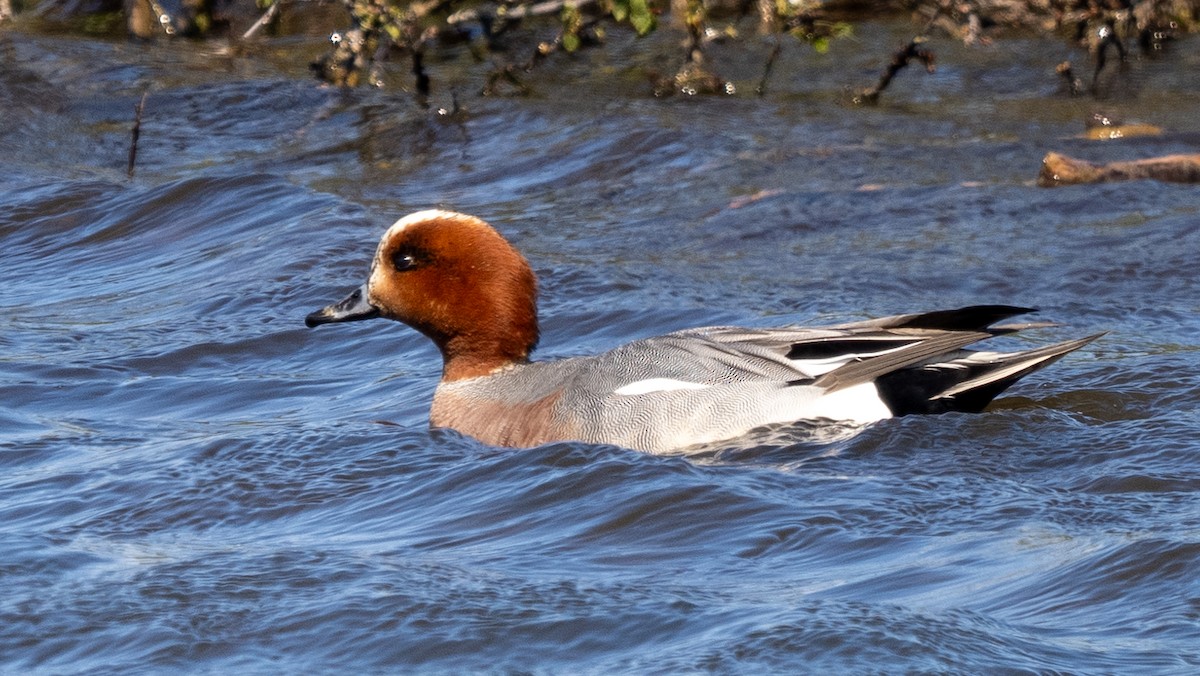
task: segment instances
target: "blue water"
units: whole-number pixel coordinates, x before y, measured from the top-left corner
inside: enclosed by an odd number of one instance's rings
[[[426,110],[397,88],[342,93],[313,86],[300,63],[227,55],[207,44],[138,45],[14,32],[0,35],[0,252],[0,673],[751,672],[936,672],[1193,673],[1200,668],[1200,329],[1200,187],[1143,182],[1045,190],[1032,183],[1048,149],[1101,161],[1197,150],[1197,41],[1180,42],[1169,59],[1130,64],[1131,95],[1101,102],[1058,95],[1052,67],[1067,48],[1057,42],[1015,39],[977,50],[940,43],[938,74],[903,73],[876,109],[845,105],[848,87],[869,85],[912,25],[865,25],[826,56],[787,50],[766,98],[654,99],[636,68],[577,85],[583,65],[533,76],[534,97],[476,97],[482,73],[460,58],[434,63],[435,105]],[[851,439],[790,425],[670,458],[565,442],[528,450],[499,450],[427,425],[428,402],[441,366],[433,345],[403,325],[373,322],[305,330],[302,317],[361,283],[380,232],[402,214],[434,205],[472,212],[492,222],[529,257],[541,280],[542,358],[587,353],[645,335],[701,324],[821,323],[975,303],[1029,304],[1063,326],[1004,341],[1021,348],[1107,330],[1107,337],[1019,384],[984,413],[883,421]],[[1101,145],[1075,138],[1094,106],[1168,128],[1165,137]],[[131,107],[149,89],[135,178],[125,177]],[[751,60],[727,66],[751,87],[758,75]],[[451,82],[464,111],[439,115],[449,98]]]

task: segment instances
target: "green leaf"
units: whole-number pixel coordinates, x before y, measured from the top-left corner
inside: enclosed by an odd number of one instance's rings
[[[633,17],[631,23],[635,29],[639,36],[643,36],[654,30],[655,26],[655,20],[653,15],[638,15]]]
[[[630,12],[628,0],[615,0],[612,4],[611,14],[614,20],[618,22],[624,22],[628,17]]]
[[[581,45],[581,40],[577,34],[565,33],[562,38],[562,46],[568,53],[577,51]]]
[[[654,30],[656,23],[656,18],[650,9],[646,0],[630,0],[630,20],[632,25],[639,36],[643,36]]]

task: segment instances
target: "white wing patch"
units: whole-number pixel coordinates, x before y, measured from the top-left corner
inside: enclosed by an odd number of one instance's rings
[[[615,390],[614,394],[630,396],[642,395],[654,392],[666,391],[707,389],[710,385],[668,378],[651,378],[632,382]]]
[[[825,374],[845,364],[854,355],[819,359],[790,359],[788,360],[797,371],[809,377],[815,378]]]
[[[821,376],[853,360],[859,360],[878,356],[905,349],[908,345],[903,345],[899,347],[875,350],[876,351],[850,352],[836,356],[812,359],[792,359],[788,360],[797,371],[813,378]]]

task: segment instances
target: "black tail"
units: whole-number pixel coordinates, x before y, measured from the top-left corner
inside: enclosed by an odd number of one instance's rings
[[[1086,345],[1105,334],[1096,335],[1017,353],[960,353],[949,359],[903,368],[879,377],[876,382],[881,398],[895,415],[942,413],[947,412],[980,412],[997,396],[1022,377],[1053,363],[1065,355]],[[993,318],[985,326],[1004,317]]]

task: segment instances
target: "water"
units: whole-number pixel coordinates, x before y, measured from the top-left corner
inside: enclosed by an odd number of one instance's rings
[[[938,42],[938,74],[902,73],[877,109],[845,106],[851,87],[870,85],[911,25],[867,23],[826,57],[788,49],[765,98],[652,99],[637,63],[657,63],[673,41],[665,37],[628,63],[614,50],[600,58],[611,74],[590,81],[581,62],[535,77],[533,98],[477,98],[482,73],[450,59],[434,63],[434,107],[424,110],[399,90],[341,93],[315,87],[283,48],[247,59],[198,42],[151,46],[15,32],[0,34],[0,251],[0,671],[16,673],[217,672],[950,672],[1193,673],[1200,665],[1200,320],[1194,261],[1200,246],[1200,188],[1147,182],[1046,190],[1033,186],[1042,153],[1052,149],[1098,161],[1196,151],[1200,41],[1178,42],[1170,59],[1132,63],[1116,96],[1101,102],[1057,96],[1052,66],[1070,53],[1059,42],[1015,39],[972,50]],[[427,426],[427,405],[440,367],[434,347],[405,327],[375,322],[305,330],[302,317],[360,284],[379,233],[399,215],[427,206],[449,206],[490,219],[527,254],[542,280],[543,357],[588,353],[637,337],[698,324],[822,322],[975,303],[1035,305],[1064,326],[1008,341],[1019,347],[1109,330],[1109,336],[1023,382],[985,413],[887,420],[848,440],[792,425],[673,458],[570,443],[503,451]],[[1094,108],[1166,127],[1165,137],[1101,145],[1074,138]],[[135,179],[124,177],[132,104],[149,89]],[[758,78],[756,59],[724,54],[726,72],[747,92]],[[444,116],[453,88],[466,111]]]

